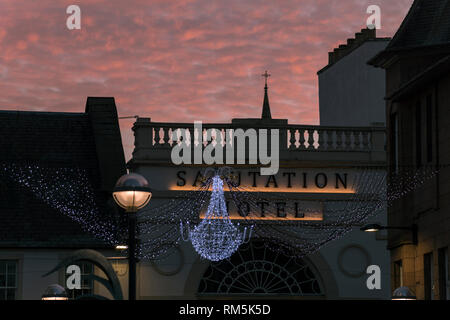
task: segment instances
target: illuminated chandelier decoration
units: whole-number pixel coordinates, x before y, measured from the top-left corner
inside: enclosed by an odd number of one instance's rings
[[[219,261],[230,257],[238,249],[240,245],[249,241],[251,237],[253,226],[247,228],[246,226],[241,232],[239,223],[235,226],[232,222],[228,214],[226,206],[223,188],[223,181],[219,175],[215,175],[212,179],[212,192],[210,201],[204,219],[196,226],[191,230],[189,226],[189,222],[186,221],[188,237],[184,237],[183,223],[180,221],[180,229],[183,240],[188,241],[190,239],[193,246],[197,253],[203,258],[212,261]]]

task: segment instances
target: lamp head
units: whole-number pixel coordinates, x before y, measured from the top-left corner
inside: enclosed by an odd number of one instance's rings
[[[113,197],[117,204],[128,212],[135,212],[142,208],[146,206],[151,199],[152,193],[147,180],[141,175],[134,173],[124,175],[119,178],[113,191]]]
[[[376,232],[382,229],[383,229],[383,227],[377,224],[369,224],[359,229],[362,231],[367,232]]]
[[[408,287],[404,286],[402,287],[400,287],[394,290],[392,297],[392,300],[416,300],[416,296],[415,295]]]
[[[57,284],[52,284],[47,287],[42,296],[42,300],[68,300],[68,296],[64,288],[61,286]]]

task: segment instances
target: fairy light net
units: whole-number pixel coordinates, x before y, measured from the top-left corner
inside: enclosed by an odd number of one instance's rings
[[[223,188],[218,185],[223,183],[227,192],[227,198],[237,206],[245,202],[254,210],[258,209],[257,202],[265,200],[265,195],[257,192],[249,192],[248,187],[236,185],[230,171],[222,169],[220,173],[221,179],[214,178],[220,171],[209,168],[204,172],[204,179],[196,191],[173,196],[157,205],[151,204],[139,212],[137,233],[139,240],[137,254],[142,259],[158,259],[170,253],[181,240],[180,224],[189,225],[189,235],[194,247],[202,257],[218,259],[223,256],[216,254],[226,245],[229,249],[223,257],[237,248],[242,241],[244,227],[254,226],[252,238],[268,239],[267,243],[276,243],[276,250],[282,250],[296,256],[306,255],[317,251],[324,245],[343,236],[353,228],[362,224],[370,217],[384,211],[397,200],[420,187],[437,174],[439,170],[435,167],[405,168],[387,178],[385,166],[380,168],[357,168],[358,173],[352,187],[356,192],[345,200],[336,201],[328,199],[323,201],[323,221],[294,221],[266,220],[244,217],[240,226],[235,225],[228,216]],[[36,165],[0,164],[0,171],[24,187],[32,191],[36,197],[81,225],[84,230],[113,245],[123,241],[127,225],[119,218],[101,211],[95,200],[95,194],[85,170],[76,168],[49,168]],[[268,208],[265,213],[266,217],[277,216],[276,210]],[[305,213],[316,209],[305,204],[301,208]],[[200,219],[199,215],[206,206],[208,209],[204,220]]]

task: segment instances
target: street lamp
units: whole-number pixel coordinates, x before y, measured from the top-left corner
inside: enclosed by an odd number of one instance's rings
[[[47,287],[42,296],[42,300],[68,300],[68,296],[65,289],[61,286],[57,284],[52,284]]]
[[[416,224],[411,225],[413,226],[407,227],[387,226],[382,226],[378,224],[369,224],[360,228],[361,231],[370,232],[377,232],[380,230],[408,230],[412,232],[412,241],[413,245],[417,245],[418,241],[418,228]]]
[[[128,250],[129,272],[129,300],[136,300],[136,259],[135,255],[136,239],[136,212],[147,205],[151,198],[152,194],[147,180],[141,175],[134,173],[130,173],[119,178],[113,191],[113,197],[116,203],[128,213],[128,219],[129,223],[128,227]]]
[[[404,286],[402,287],[400,287],[394,290],[392,297],[392,300],[416,300],[416,296],[414,294],[408,287]]]
[[[133,213],[146,206],[150,200],[152,194],[147,181],[144,177],[140,175],[135,173],[127,174],[119,178],[113,191],[113,195],[114,199],[118,205],[126,210],[126,212]]]

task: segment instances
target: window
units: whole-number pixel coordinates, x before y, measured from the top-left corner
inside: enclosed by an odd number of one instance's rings
[[[17,284],[17,261],[13,260],[0,260],[0,300],[16,300]]]
[[[394,262],[394,289],[398,288],[403,286],[403,271],[402,260],[399,260]]]
[[[440,300],[446,300],[450,298],[449,293],[449,281],[448,256],[448,249],[446,248],[441,248],[438,253],[439,279],[439,296]]]
[[[433,291],[434,291],[433,278],[433,253],[429,253],[424,255],[424,296],[425,300],[433,300],[434,296]]]
[[[421,111],[422,113],[420,100],[418,100],[416,104],[415,111],[415,140],[416,162],[416,166],[421,168],[422,164],[422,122]]]
[[[323,295],[322,287],[319,278],[307,260],[297,257],[295,258],[270,249],[265,242],[256,240],[242,246],[230,258],[217,262],[212,262],[208,268],[200,282],[198,291],[199,295],[221,296],[228,295],[255,296],[266,296],[268,297],[286,294],[298,296],[318,296]]]
[[[391,159],[394,170],[393,171],[397,173],[398,171],[398,159],[399,155],[398,148],[399,139],[398,134],[399,134],[398,129],[399,124],[398,123],[398,118],[397,114],[392,114],[391,117],[391,132],[390,130],[391,136]]]
[[[81,275],[81,289],[66,289],[69,299],[76,299],[81,296],[93,294],[93,280],[89,279],[89,275],[93,275],[94,273],[94,267],[92,263],[81,263],[77,265],[80,267]],[[66,273],[65,278],[65,283],[67,283],[67,278],[71,275]]]
[[[431,162],[432,160],[432,154],[433,150],[432,146],[433,142],[432,137],[432,96],[430,93],[426,98],[426,148],[427,162]]]

